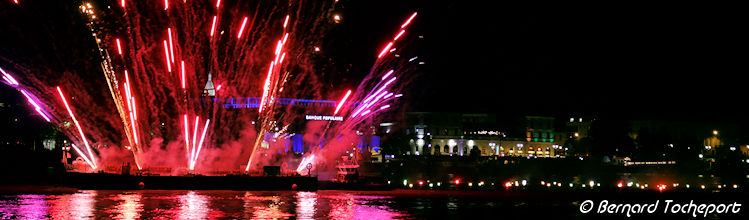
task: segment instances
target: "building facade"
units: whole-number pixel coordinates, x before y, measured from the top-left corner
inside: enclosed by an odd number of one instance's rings
[[[555,133],[553,117],[527,116],[518,125],[501,125],[497,123],[496,116],[491,114],[436,113],[432,112],[412,112],[407,114],[407,127],[406,133],[409,137],[409,150],[405,154],[418,155],[469,156],[503,156],[526,157],[564,157],[564,149],[558,144]],[[515,130],[524,131],[524,135],[508,135],[507,130]]]

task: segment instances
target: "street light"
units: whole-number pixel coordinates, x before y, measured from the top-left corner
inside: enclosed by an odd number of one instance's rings
[[[713,130],[713,134],[716,135],[718,135],[718,131],[717,130]]]

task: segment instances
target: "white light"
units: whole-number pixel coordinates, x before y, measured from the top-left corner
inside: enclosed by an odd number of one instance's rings
[[[705,156],[702,154],[700,154],[697,156],[701,159]]]
[[[574,122],[574,118],[570,118],[570,122]]]
[[[407,179],[406,181],[404,178],[403,183],[404,186],[408,185]]]
[[[736,147],[731,147],[729,148],[731,151],[735,151],[736,149]]]
[[[527,181],[526,180],[522,180],[522,185],[525,186],[527,185]]]

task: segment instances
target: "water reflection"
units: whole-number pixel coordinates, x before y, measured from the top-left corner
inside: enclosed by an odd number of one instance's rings
[[[116,208],[119,212],[115,219],[136,219],[140,218],[140,212],[143,211],[143,205],[140,200],[142,196],[138,193],[133,194],[121,194],[117,195],[117,199],[120,201]]]
[[[194,191],[190,191],[186,193],[188,194],[178,196],[181,205],[180,205],[178,214],[181,219],[205,219],[210,210],[208,206],[208,196],[200,195]]]
[[[94,218],[94,210],[95,198],[98,192],[91,190],[85,190],[74,194],[66,195],[57,195],[49,196],[47,201],[50,207],[49,212],[50,216],[55,219],[89,219]]]
[[[243,198],[245,210],[249,218],[260,219],[286,219],[295,215],[283,211],[288,202],[284,202],[281,200],[281,196],[273,195],[254,195],[250,192],[246,192]]]
[[[323,198],[330,199],[330,211],[327,217],[331,219],[393,219],[407,216],[406,214],[392,209],[384,204],[389,204],[389,201],[393,199],[392,197],[382,196],[351,195],[351,194],[346,193],[340,195],[324,196]]]
[[[302,219],[313,219],[316,210],[315,207],[317,203],[317,192],[297,192],[295,196],[297,200],[297,209],[296,207],[297,218]]]
[[[226,191],[172,191],[168,190],[116,191],[99,191],[85,190],[73,194],[53,195],[16,195],[0,196],[0,219],[165,219],[219,219],[223,218],[240,219],[386,219],[409,217],[405,212],[394,207],[396,198],[387,196],[371,196],[339,191],[295,192],[248,192]]]
[[[31,219],[39,219],[43,218],[47,215],[47,211],[49,207],[46,205],[45,196],[41,195],[19,195],[17,200],[4,200],[6,199],[0,196],[0,219],[13,219],[19,217],[25,217]]]

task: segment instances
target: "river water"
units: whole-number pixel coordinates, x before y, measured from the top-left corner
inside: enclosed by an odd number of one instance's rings
[[[500,198],[473,196],[456,196],[457,192],[401,191],[377,192],[349,191],[321,191],[311,192],[277,191],[260,192],[252,191],[213,191],[157,190],[121,191],[109,190],[82,190],[69,194],[10,194],[0,195],[0,219],[447,219],[462,219],[478,217],[523,216],[534,213],[540,208],[554,212],[558,215],[570,217],[577,208],[571,204],[558,203],[529,205],[525,202],[514,200],[506,203]]]

